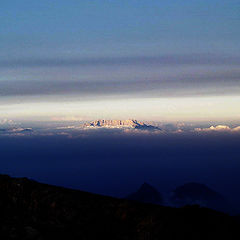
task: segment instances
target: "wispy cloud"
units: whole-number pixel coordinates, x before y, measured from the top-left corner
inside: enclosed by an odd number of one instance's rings
[[[13,125],[16,123],[14,121],[10,119],[4,118],[5,119],[0,119],[0,125]]]
[[[0,80],[0,96],[23,96],[46,95],[71,95],[76,94],[82,97],[89,96],[125,95],[132,96],[138,94],[144,94],[144,96],[188,96],[225,95],[238,94],[240,90],[240,72],[237,67],[240,65],[240,57],[227,56],[223,55],[197,54],[193,55],[173,55],[151,56],[99,58],[62,58],[24,59],[0,60],[0,68],[5,71]],[[201,70],[198,66],[202,66]]]
[[[65,94],[66,95],[78,94],[82,96],[114,95],[129,94],[134,94],[145,93],[145,96],[151,95],[152,96],[192,96],[196,95],[200,96],[213,95],[225,95],[238,94],[240,89],[240,72],[229,72],[224,72],[219,73],[191,74],[184,74],[174,77],[165,77],[157,76],[157,77],[135,80],[128,80],[114,79],[114,81],[107,81],[99,79],[97,81],[77,80],[64,80],[59,81],[55,80],[43,81],[0,81],[0,96],[20,96],[43,95]]]
[[[109,65],[130,65],[141,64],[139,65],[147,64],[168,65],[197,64],[203,64],[210,65],[208,64],[219,65],[225,64],[232,65],[240,65],[240,57],[233,56],[201,54],[193,54],[191,55],[172,55],[150,56],[139,56],[117,57],[106,57],[84,58],[32,58],[5,60],[0,60],[0,68],[26,67],[61,67],[84,66]]]
[[[69,122],[67,121],[72,122],[77,122],[85,120],[84,117],[76,116],[61,116],[59,117],[51,117],[50,121],[51,119],[51,121],[55,121],[66,122],[64,121]]]
[[[0,136],[28,136],[32,134],[33,133],[33,129],[31,128],[15,127],[11,128],[1,128],[0,131]]]

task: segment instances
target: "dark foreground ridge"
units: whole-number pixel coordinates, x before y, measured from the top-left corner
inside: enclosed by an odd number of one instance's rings
[[[174,239],[239,239],[239,225],[234,218],[222,213],[212,210],[195,206],[180,208],[173,208],[150,204],[139,203],[134,201],[118,199],[65,188],[47,185],[23,178],[14,178],[4,175],[0,175],[0,209],[1,213],[0,222],[0,239],[36,239],[40,240],[49,239],[91,239],[132,240],[136,239],[143,240]]]

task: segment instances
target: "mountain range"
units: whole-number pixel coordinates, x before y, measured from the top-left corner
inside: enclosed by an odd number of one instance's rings
[[[176,239],[196,240],[209,239],[239,239],[240,235],[239,230],[240,224],[235,218],[223,213],[197,206],[190,206],[182,208],[175,208],[162,206],[153,204],[141,203],[134,201],[109,197],[40,183],[26,178],[12,178],[6,175],[0,175],[0,209],[1,213],[0,224],[0,239],[33,239],[37,240],[68,239],[78,239],[93,240],[98,239],[113,240],[148,240],[167,239],[171,240]]]
[[[205,184],[191,182],[183,185],[179,186],[169,194],[162,194],[154,187],[147,183],[142,184],[140,188],[135,192],[127,196],[126,195],[126,199],[135,200],[135,201],[144,202],[155,204],[163,204],[168,206],[179,207],[183,207],[189,205],[197,205],[201,207],[205,207],[224,212],[229,213],[234,213],[234,209],[225,198],[224,196],[205,185]]]
[[[131,119],[127,119],[129,120],[97,120],[87,123],[84,124],[84,127],[96,127],[115,128],[130,128],[146,130],[146,129],[151,130],[160,130],[159,128],[151,125],[146,124],[146,123]]]
[[[226,211],[230,210],[230,207],[226,199],[219,193],[215,191],[207,186],[203,184],[191,182],[178,187],[174,190],[172,195],[171,198],[172,202],[178,207],[180,207],[186,205],[191,205],[198,204],[198,205],[210,208],[217,210]]]

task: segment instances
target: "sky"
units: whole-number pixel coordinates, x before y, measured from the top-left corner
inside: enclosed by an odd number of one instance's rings
[[[0,6],[0,118],[28,120],[45,120],[71,118],[82,120],[89,120],[101,118],[110,119],[114,118],[121,119],[131,118],[161,121],[237,121],[240,117],[240,67],[240,0],[188,0],[184,1],[126,0],[117,1],[103,0],[67,0],[38,1],[26,0],[1,0]]]
[[[28,177],[43,182],[92,192],[121,197],[134,191],[145,181],[155,186],[162,192],[167,192],[182,184],[193,181],[206,184],[216,191],[227,195],[239,207],[240,195],[239,191],[240,97],[240,0],[160,0],[43,0],[39,1],[27,0],[0,0],[0,120],[1,172],[13,176]],[[82,126],[83,122],[97,119],[134,119],[158,126],[158,130],[120,129],[89,129]]]

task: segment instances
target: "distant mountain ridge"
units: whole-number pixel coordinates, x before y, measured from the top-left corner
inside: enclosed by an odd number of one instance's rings
[[[64,239],[74,240],[78,239],[93,240],[97,239],[114,240],[143,240],[166,239],[170,240],[183,239],[187,240],[218,239],[239,239],[239,224],[234,218],[222,213],[205,208],[201,208],[194,206],[190,206],[183,208],[174,208],[151,204],[145,204],[123,199],[118,199],[100,195],[43,184],[24,178],[12,178],[6,175],[0,175],[0,210],[1,214],[0,223],[0,239],[31,240],[41,240]]]
[[[103,120],[97,120],[89,122],[84,124],[84,127],[108,127],[112,128],[116,127],[117,128],[121,127],[125,127],[137,129],[160,129],[154,126],[145,124],[144,122],[138,121],[133,119],[123,120],[107,120],[101,119]]]
[[[183,207],[189,205],[197,205],[228,213],[233,213],[236,211],[221,194],[215,191],[204,184],[191,182],[183,185],[179,186],[172,192],[170,196],[166,195],[166,196],[162,195],[156,188],[147,183],[142,184],[140,188],[135,192],[131,194],[126,196],[126,199],[132,200],[145,203],[159,204],[163,204],[167,206],[179,207]]]
[[[204,184],[203,184],[192,182],[179,186],[173,192],[172,199],[171,199],[174,204],[178,207],[180,207],[186,205],[192,205],[196,204],[213,209],[221,211],[228,212],[231,210],[229,205],[226,199],[219,193],[210,188]]]
[[[162,196],[161,195],[158,191],[158,190],[154,188],[154,187],[149,184],[145,182],[146,183],[142,184],[140,188],[135,192],[127,196],[126,199],[133,200],[146,203],[158,204],[162,204],[163,202]]]

